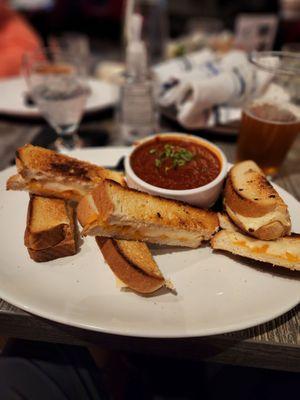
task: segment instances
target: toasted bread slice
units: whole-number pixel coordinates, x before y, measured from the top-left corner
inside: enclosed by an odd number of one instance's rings
[[[282,199],[272,185],[267,179],[262,170],[258,167],[256,163],[252,161],[244,161],[234,165],[231,169],[228,175],[228,183],[227,187],[229,191],[226,201],[228,205],[240,214],[247,217],[259,217],[275,210],[279,206],[287,207]]]
[[[52,260],[69,256],[76,254],[77,250],[76,251],[76,246],[74,242],[74,238],[70,237],[69,239],[67,238],[61,242],[54,246],[46,249],[35,250],[28,248],[28,252],[31,258],[36,262],[47,262]]]
[[[66,236],[67,232],[70,227],[70,219],[68,205],[63,200],[32,195],[30,198],[27,215],[27,225],[25,233],[25,246],[35,250],[46,249],[44,248],[52,247],[64,240]]]
[[[163,279],[163,276],[152,256],[152,255],[148,247],[145,243],[135,241],[119,240],[115,240],[116,244],[119,250],[127,260],[129,260],[138,268],[143,271],[148,275],[159,279]]]
[[[260,169],[253,161],[245,161],[235,165],[230,171],[227,178],[224,193],[224,203],[225,209],[229,216],[239,228],[253,236],[263,240],[273,240],[288,235],[291,229],[291,222],[287,206]]]
[[[237,231],[242,233],[238,227],[231,221],[227,214],[223,213],[218,213],[218,215],[220,226],[221,229],[225,229],[233,231]]]
[[[26,145],[18,150],[16,156],[16,164],[19,173],[9,178],[7,182],[7,189],[12,190],[25,190],[38,195],[58,198],[70,200],[77,202],[102,180],[107,177],[118,182],[125,186],[124,176],[118,172],[114,172],[98,166],[39,147],[30,145]],[[27,240],[35,242],[37,247],[39,242],[46,243],[50,246],[55,245],[52,242],[61,238],[64,233],[64,225],[60,224],[42,233],[27,235]],[[143,250],[145,246],[140,243],[136,243],[136,246],[141,246]],[[33,253],[34,249],[29,250],[36,257],[39,255]],[[49,246],[47,256],[49,256],[50,250]],[[40,254],[42,249],[39,248]],[[45,257],[41,254],[41,258]]]
[[[123,240],[117,240],[100,237],[96,237],[97,243],[108,265],[119,280],[127,287],[139,293],[151,293],[159,289],[164,286],[171,287],[164,278],[153,258],[147,246],[143,243],[139,243]]]
[[[31,195],[28,207],[27,218],[27,223],[24,238],[24,242],[32,259],[39,262],[43,261],[47,261],[61,257],[75,254],[77,252],[76,237],[76,228],[74,220],[75,214],[74,209],[67,203],[64,200]]]
[[[219,224],[217,214],[209,211],[189,206],[179,202],[154,196],[131,189],[125,188],[110,180],[104,180],[88,195],[83,198],[77,208],[78,219],[83,227],[83,235],[114,237],[120,239],[147,241],[152,243],[193,247],[198,247],[203,240],[209,240],[213,233],[217,231]]]
[[[52,196],[74,201],[78,201],[102,180],[108,178],[124,184],[124,179],[123,175],[117,172],[111,171],[96,165],[67,156],[41,147],[29,145],[25,145],[17,150],[16,155],[16,163],[18,174],[8,179],[7,186],[7,190],[26,190],[36,194],[47,196]]]
[[[211,240],[211,245],[213,249],[224,250],[237,255],[283,267],[293,270],[300,270],[300,235],[294,233],[289,236],[270,241],[259,240],[244,234],[224,215],[220,215],[220,224],[223,229],[216,234]]]

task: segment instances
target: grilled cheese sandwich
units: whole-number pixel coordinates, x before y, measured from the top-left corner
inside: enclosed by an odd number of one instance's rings
[[[211,245],[213,249],[224,250],[237,255],[282,267],[294,270],[300,270],[300,235],[294,233],[289,236],[284,237],[273,240],[260,240],[246,235],[234,225],[229,220],[224,214],[219,217],[222,230],[217,233],[211,240]]]
[[[73,207],[62,199],[57,199],[31,195],[28,207],[26,228],[24,238],[24,242],[32,259],[38,262],[43,262],[75,254],[77,253],[75,214]]]
[[[117,172],[108,170],[102,167],[61,154],[55,152],[41,147],[29,145],[26,145],[16,151],[16,163],[18,174],[9,178],[7,182],[7,190],[25,190],[40,195],[57,197],[78,202],[81,198],[91,190],[102,180],[108,178],[116,181],[121,184],[125,184],[123,175]]]
[[[131,189],[125,188],[110,180],[104,180],[88,195],[81,200],[77,209],[79,221],[83,227],[83,235],[96,236],[101,235],[120,239],[137,240],[161,244],[182,246],[195,248],[199,246],[202,241],[210,239],[214,232],[218,231],[219,221],[216,213],[194,207],[175,201],[157,197]]]
[[[288,208],[282,199],[273,187],[268,181],[263,173],[257,165],[252,161],[246,161],[235,164],[230,171],[227,178],[224,193],[224,206],[227,213],[232,220],[241,230],[254,237],[264,240],[273,240],[290,234],[291,224]]]

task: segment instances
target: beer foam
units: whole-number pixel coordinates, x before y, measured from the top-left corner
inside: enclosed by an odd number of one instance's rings
[[[291,97],[287,90],[276,84],[272,83],[266,92],[258,99],[254,100],[251,104],[250,109],[257,107],[262,107],[266,105],[278,110],[278,113],[282,112],[284,114],[288,113],[292,114],[296,119],[292,118],[288,121],[278,121],[275,117],[274,123],[282,124],[286,124],[295,123],[295,119],[298,120],[300,119],[300,107],[295,104],[291,103]],[[247,114],[251,115],[255,118],[259,119],[263,121],[265,119],[252,114],[248,107]],[[272,121],[272,118],[267,120]]]

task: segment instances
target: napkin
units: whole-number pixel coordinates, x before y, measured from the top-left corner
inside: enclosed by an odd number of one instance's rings
[[[178,57],[174,59],[163,62],[155,66],[153,70],[158,80],[162,84],[167,84],[169,80],[176,79],[180,79],[184,77],[186,73],[193,71],[199,71],[199,68],[207,63],[216,61],[216,53],[209,49],[205,49],[203,50],[191,53],[183,57]]]
[[[232,51],[220,58],[214,53],[208,50],[206,50],[192,55],[181,61],[181,65],[185,64],[190,65],[190,69],[180,70],[179,60],[176,60],[167,73],[167,69],[156,71],[160,81],[162,89],[159,99],[159,103],[163,107],[175,106],[177,113],[177,119],[180,124],[187,128],[197,128],[206,126],[212,109],[217,106],[226,105],[232,107],[236,107],[241,106],[248,97],[254,95],[266,82],[266,74],[263,73],[259,75],[256,69],[251,65],[245,52],[238,50]]]

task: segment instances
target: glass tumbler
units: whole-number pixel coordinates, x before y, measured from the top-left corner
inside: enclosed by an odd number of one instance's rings
[[[300,107],[295,94],[295,85],[299,82],[300,68],[300,54],[281,52],[256,52],[251,55],[250,60],[254,70],[254,88],[252,93],[247,99],[243,108],[242,117],[237,148],[237,161],[252,159],[260,166],[267,176],[272,177],[277,174],[287,154],[300,130]]]
[[[24,56],[23,71],[30,93],[41,114],[54,129],[57,134],[57,139],[55,145],[57,151],[64,151],[76,148],[81,146],[81,142],[77,134],[78,127],[84,112],[88,96],[90,92],[88,87],[86,78],[74,57],[61,52],[57,52],[49,48],[45,48],[32,53],[28,53]]]

